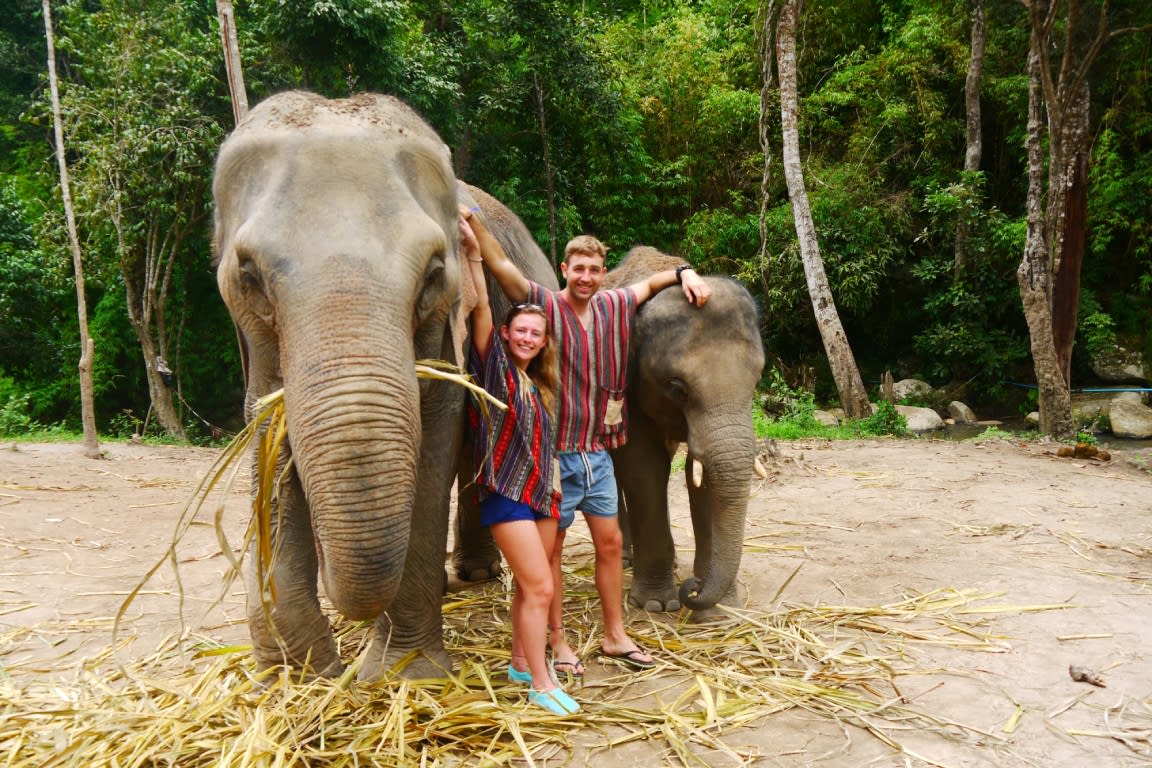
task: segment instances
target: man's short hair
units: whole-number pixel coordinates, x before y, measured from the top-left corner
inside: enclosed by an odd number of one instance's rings
[[[570,240],[565,247],[564,254],[564,261],[568,262],[571,257],[576,256],[581,256],[598,257],[606,261],[607,249],[602,242],[593,236],[589,235],[579,235]]]

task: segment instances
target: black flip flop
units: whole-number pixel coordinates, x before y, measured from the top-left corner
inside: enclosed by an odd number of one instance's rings
[[[647,653],[640,649],[635,649],[619,654],[613,654],[605,652],[602,648],[601,652],[605,657],[616,660],[636,670],[645,670],[653,668],[656,664],[655,660],[647,661],[637,657]]]

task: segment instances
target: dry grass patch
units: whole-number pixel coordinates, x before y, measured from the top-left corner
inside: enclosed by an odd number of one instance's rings
[[[1005,738],[916,708],[901,679],[941,671],[920,668],[915,649],[938,644],[982,653],[1006,649],[986,621],[993,613],[1051,609],[1060,606],[997,606],[986,603],[990,595],[943,591],[909,597],[880,607],[795,606],[773,611],[732,610],[734,621],[704,627],[655,618],[633,622],[630,630],[641,643],[659,650],[660,665],[650,671],[598,680],[570,690],[585,706],[577,717],[557,718],[528,705],[521,688],[508,685],[503,675],[509,646],[506,585],[495,582],[449,596],[445,603],[446,642],[458,666],[451,678],[409,681],[394,675],[372,683],[356,683],[357,657],[367,638],[363,625],[337,621],[337,633],[350,669],[338,680],[301,682],[284,671],[257,675],[247,647],[221,645],[205,637],[173,638],[148,656],[120,665],[112,648],[77,665],[69,681],[0,677],[0,764],[14,768],[49,766],[376,766],[537,765],[567,758],[577,749],[594,751],[642,739],[668,764],[701,765],[700,750],[720,751],[736,765],[751,764],[759,756],[726,746],[724,738],[779,711],[795,707],[863,729],[900,751],[899,731],[906,728],[929,729],[959,740],[999,740]],[[590,562],[570,571],[571,625],[584,638],[598,637],[596,594],[589,580]]]

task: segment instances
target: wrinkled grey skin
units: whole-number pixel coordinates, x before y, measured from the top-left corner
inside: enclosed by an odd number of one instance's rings
[[[273,507],[272,529],[280,544],[270,573],[275,592],[260,580],[253,551],[247,571],[248,621],[259,668],[286,665],[324,676],[338,675],[344,667],[318,599],[319,580],[334,607],[349,619],[373,621],[375,636],[359,676],[370,679],[412,650],[423,652],[402,671],[411,677],[442,676],[452,665],[443,644],[441,617],[449,500],[464,431],[464,390],[453,384],[416,379],[414,361],[424,358],[454,360],[449,319],[460,302],[461,265],[457,205],[480,203],[454,178],[448,150],[433,130],[405,105],[389,97],[367,94],[333,102],[300,91],[270,97],[251,111],[221,147],[214,176],[215,252],[220,290],[237,328],[245,368],[247,417],[258,398],[283,387],[289,444],[280,457],[280,467],[291,465]]]
[[[725,597],[731,602],[742,553],[747,502],[757,449],[751,417],[752,402],[764,363],[756,306],[750,294],[739,283],[725,278],[707,277],[713,295],[702,309],[690,306],[676,285],[661,292],[639,308],[631,350],[628,397],[629,419],[627,444],[612,453],[621,498],[621,527],[633,553],[633,575],[629,597],[632,604],[650,611],[672,611],[688,606],[699,619]],[[680,443],[687,443],[688,455],[701,461],[705,469],[702,487],[694,489],[685,471],[696,545],[693,573],[678,590],[676,582],[676,556],[669,523],[667,493],[672,455]],[[636,247],[606,279],[603,287],[621,287],[684,262],[648,247]]]

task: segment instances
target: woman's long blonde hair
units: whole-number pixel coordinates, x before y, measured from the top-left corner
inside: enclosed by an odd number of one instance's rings
[[[546,311],[540,305],[521,303],[512,306],[504,319],[503,327],[507,328],[516,317],[522,314],[534,314],[543,317],[546,322],[545,344],[540,351],[530,362],[527,368],[527,374],[540,392],[542,402],[550,415],[555,416],[556,397],[558,386],[558,367],[557,347]],[[508,345],[501,334],[501,343]]]

